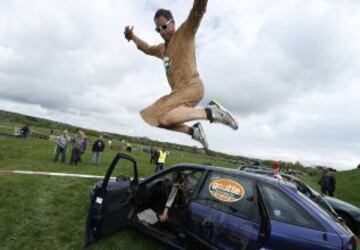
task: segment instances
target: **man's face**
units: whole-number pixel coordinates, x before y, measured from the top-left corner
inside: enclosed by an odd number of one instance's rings
[[[169,41],[174,33],[175,31],[175,26],[173,21],[171,20],[169,20],[163,16],[159,16],[159,17],[155,19],[155,23],[156,27],[160,32],[159,32],[161,36],[165,41]]]

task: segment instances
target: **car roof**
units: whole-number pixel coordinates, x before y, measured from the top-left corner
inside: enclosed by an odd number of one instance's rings
[[[292,183],[287,181],[275,178],[274,177],[260,174],[252,173],[253,172],[240,171],[236,169],[227,168],[219,166],[211,166],[199,164],[187,163],[180,163],[182,164],[177,164],[172,167],[183,167],[195,169],[212,171],[217,172],[223,173],[231,175],[245,177],[258,181],[274,185],[278,185],[290,188],[290,189],[297,190],[296,186]]]

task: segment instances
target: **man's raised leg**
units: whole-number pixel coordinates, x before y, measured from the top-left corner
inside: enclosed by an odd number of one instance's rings
[[[220,123],[228,126],[234,129],[238,129],[238,123],[231,113],[223,107],[218,101],[212,100],[205,109],[194,108],[183,106],[178,107],[171,110],[162,116],[160,120],[160,127],[167,129],[184,133],[191,135],[192,139],[199,141],[207,150],[208,146],[206,137],[203,129],[200,123],[197,123],[190,127],[184,124],[186,122],[196,120],[208,120],[212,123]]]
[[[201,143],[205,149],[208,149],[208,144],[206,136],[204,131],[200,123],[197,123],[190,127],[184,124],[180,124],[173,126],[167,127],[161,126],[161,128],[165,128],[166,129],[183,133],[188,134],[192,137],[191,138]]]
[[[228,126],[235,130],[239,129],[238,128],[238,123],[237,121],[231,113],[231,112],[226,109],[221,105],[219,101],[212,99],[209,103],[205,110],[208,116],[211,123],[220,123]]]

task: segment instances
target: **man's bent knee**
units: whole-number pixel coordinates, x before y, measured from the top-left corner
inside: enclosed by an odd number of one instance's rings
[[[168,128],[174,125],[174,123],[167,117],[165,116],[160,119],[159,120],[159,127],[166,128]]]

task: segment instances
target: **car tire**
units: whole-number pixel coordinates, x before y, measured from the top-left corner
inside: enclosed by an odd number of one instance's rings
[[[348,227],[349,227],[352,232],[356,235],[358,232],[357,228],[355,228],[355,224],[353,220],[350,216],[345,213],[338,211],[336,211],[343,219]]]

